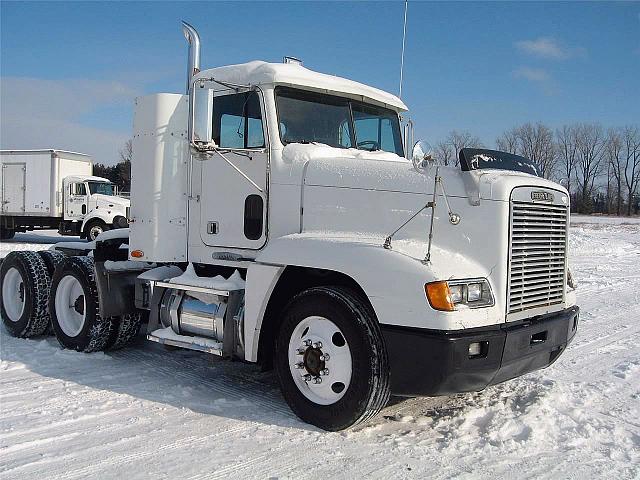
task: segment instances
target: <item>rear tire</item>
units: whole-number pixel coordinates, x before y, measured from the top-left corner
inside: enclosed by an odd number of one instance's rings
[[[37,253],[29,251],[15,251],[9,253],[5,258],[0,268],[0,295],[1,315],[4,324],[11,334],[16,337],[25,338],[43,334],[47,328],[49,321],[47,306],[50,283],[50,278],[47,274],[45,263]]]
[[[56,268],[63,262],[67,255],[55,250],[43,250],[37,252],[44,262],[46,266],[46,270],[49,278],[50,285]],[[47,328],[43,334],[50,335],[54,334],[53,328],[49,320]],[[47,300],[49,297],[49,292],[47,292]],[[47,312],[49,312],[49,309],[47,305]]]
[[[304,421],[330,431],[342,430],[366,421],[378,414],[390,398],[389,369],[387,356],[378,322],[370,306],[355,291],[340,287],[316,287],[304,291],[295,297],[285,309],[283,321],[276,339],[274,362],[283,395],[294,413]]]
[[[52,326],[57,339],[64,348],[85,352],[103,351],[113,331],[114,326],[111,318],[101,318],[99,311],[99,302],[92,257],[67,257],[54,273],[49,299],[49,306]]]
[[[135,339],[139,332],[142,322],[142,312],[132,312],[112,319],[114,326],[113,331],[106,347],[107,350],[118,350],[128,345]]]
[[[8,240],[14,238],[15,234],[15,230],[2,227],[0,227],[0,240]]]

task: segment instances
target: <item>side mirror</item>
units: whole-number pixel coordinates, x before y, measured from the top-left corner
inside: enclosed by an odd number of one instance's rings
[[[191,108],[192,112],[190,121],[192,122],[190,143],[201,146],[204,148],[216,147],[213,143],[212,121],[213,119],[213,90],[211,82],[203,81],[197,81],[193,84],[191,99]]]
[[[436,162],[433,156],[433,150],[430,144],[424,140],[420,140],[414,144],[411,157],[414,167],[418,170],[423,170],[431,166]]]

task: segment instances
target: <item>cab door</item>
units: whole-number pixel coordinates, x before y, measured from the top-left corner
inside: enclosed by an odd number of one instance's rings
[[[84,182],[79,182],[69,181],[65,179],[64,183],[65,185],[64,190],[65,194],[64,203],[64,220],[81,220],[87,212],[87,200],[88,198],[86,186]]]
[[[213,113],[212,136],[219,148],[218,152],[212,152],[206,160],[199,161],[201,170],[200,201],[200,236],[205,245],[217,247],[252,249],[259,249],[265,244],[267,236],[267,177],[268,151],[264,131],[262,102],[261,95],[256,91],[239,93],[226,91],[215,93],[213,101]]]

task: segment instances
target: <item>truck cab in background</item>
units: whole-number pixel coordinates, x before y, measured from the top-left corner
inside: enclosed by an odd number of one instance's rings
[[[88,155],[61,150],[50,149],[46,150],[0,150],[1,170],[2,174],[0,195],[2,202],[0,213],[0,229],[2,240],[12,238],[15,233],[41,229],[57,229],[61,235],[75,235],[93,240],[101,233],[110,229],[128,227],[130,200],[118,197],[115,187],[108,179],[92,175],[93,166],[91,159]]]
[[[128,228],[128,220],[130,201],[117,195],[117,187],[105,178],[93,176],[70,176],[63,179],[64,214],[63,225],[67,234],[77,234],[89,240],[95,240],[98,235],[113,228]]]

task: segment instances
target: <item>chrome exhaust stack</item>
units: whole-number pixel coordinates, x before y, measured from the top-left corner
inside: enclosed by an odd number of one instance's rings
[[[194,75],[200,72],[200,38],[198,33],[195,28],[186,22],[182,20],[183,32],[185,38],[189,44],[187,72],[186,90],[186,94],[190,93],[192,79]]]

